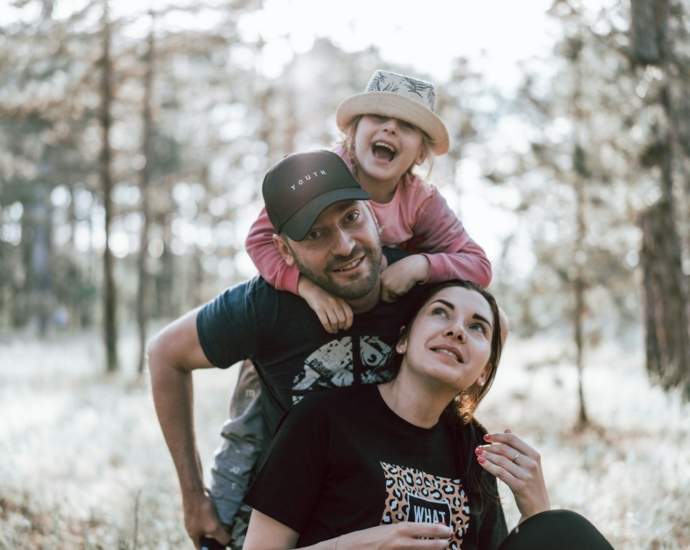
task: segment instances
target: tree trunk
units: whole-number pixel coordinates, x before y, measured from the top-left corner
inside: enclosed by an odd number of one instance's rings
[[[113,256],[109,246],[110,226],[113,215],[111,163],[110,130],[112,124],[111,111],[112,96],[111,81],[112,66],[110,49],[111,45],[111,29],[109,19],[108,0],[104,0],[103,23],[103,52],[102,61],[101,101],[102,148],[100,158],[100,166],[105,216],[105,246],[103,259],[104,275],[103,309],[104,321],[104,339],[106,355],[106,372],[115,372],[119,367],[117,348],[117,342],[118,338],[117,329],[116,291],[113,270],[114,266]]]
[[[660,57],[659,38],[655,13],[657,0],[631,0],[631,15],[632,23],[630,28],[633,57],[639,62],[643,64],[657,63]]]
[[[38,184],[33,187],[33,198],[30,208],[29,215],[32,225],[30,252],[30,303],[39,337],[44,337],[50,325],[53,306],[52,293],[51,247],[52,249],[51,220],[49,190],[47,185]]]
[[[639,223],[643,233],[643,242],[641,254],[641,266],[643,273],[647,369],[651,379],[666,389],[682,386],[685,399],[690,399],[690,338],[688,334],[688,322],[679,253],[671,211],[667,203],[661,202],[646,210],[640,217]]]
[[[662,200],[641,214],[639,221],[643,234],[641,265],[643,272],[647,370],[652,380],[661,384],[664,390],[682,386],[684,398],[690,399],[690,339],[688,332],[687,298],[684,287],[684,276],[682,270],[680,240],[675,223],[677,210],[673,187],[674,147],[684,128],[676,115],[672,94],[673,73],[670,68],[672,46],[669,34],[670,0],[633,0],[633,27],[645,24],[649,26],[647,41],[656,49],[657,54],[655,58],[638,55],[638,47],[634,44],[633,50],[639,62],[656,64],[663,73],[658,102],[665,112],[665,124],[660,161],[661,175],[660,187]],[[635,21],[636,13],[641,13],[643,3],[646,22]]]
[[[152,158],[151,138],[152,130],[152,111],[151,107],[152,99],[154,31],[155,17],[151,13],[151,27],[148,42],[148,48],[144,57],[146,69],[144,80],[143,128],[142,152],[144,159],[144,164],[140,173],[140,183],[142,224],[140,238],[140,251],[138,259],[138,273],[139,277],[138,298],[136,306],[139,342],[139,350],[138,373],[142,373],[145,367],[146,359],[146,348],[148,312],[147,302],[148,298],[148,274],[146,266],[148,254],[148,232],[150,223],[149,202],[148,196],[150,179],[150,169]]]
[[[584,361],[584,347],[583,326],[586,307],[585,300],[586,287],[584,279],[584,246],[586,234],[586,227],[584,217],[584,194],[583,183],[579,177],[576,186],[576,209],[577,239],[575,261],[577,273],[574,283],[575,305],[575,327],[576,361],[578,373],[578,402],[579,406],[577,426],[580,430],[588,424],[588,418],[585,405],[583,381]],[[576,149],[582,154],[580,147]]]

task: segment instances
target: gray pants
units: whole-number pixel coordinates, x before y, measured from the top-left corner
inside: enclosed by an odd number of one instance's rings
[[[210,494],[221,521],[231,533],[233,550],[238,550],[242,548],[251,511],[242,501],[248,489],[258,458],[263,446],[264,432],[259,379],[253,364],[247,360],[242,363],[237,383],[230,402],[229,413],[230,418],[223,425],[221,430],[222,442],[220,447],[216,450],[212,467]]]

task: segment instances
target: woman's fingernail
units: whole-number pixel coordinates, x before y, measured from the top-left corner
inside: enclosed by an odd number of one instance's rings
[[[479,456],[478,455],[477,460],[482,464],[486,462],[486,459],[481,456]]]
[[[483,436],[484,440],[489,441],[491,438],[490,434],[487,434]]]
[[[485,450],[481,447],[477,447],[475,450],[475,453],[478,455],[482,454],[484,451]]]

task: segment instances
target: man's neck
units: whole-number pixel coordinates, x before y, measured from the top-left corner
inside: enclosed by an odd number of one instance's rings
[[[380,274],[373,289],[366,295],[356,299],[347,300],[347,302],[350,306],[354,314],[363,313],[370,310],[376,306],[380,300],[381,294],[381,278]]]

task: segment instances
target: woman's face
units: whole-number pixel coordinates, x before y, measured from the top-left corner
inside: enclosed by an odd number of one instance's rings
[[[467,389],[478,380],[485,380],[489,370],[488,363],[490,357],[493,326],[493,315],[488,302],[477,292],[460,287],[449,287],[443,289],[433,296],[420,310],[408,334],[398,343],[397,352],[405,354],[402,364],[402,369],[409,369],[418,376],[452,386],[458,392]]]

